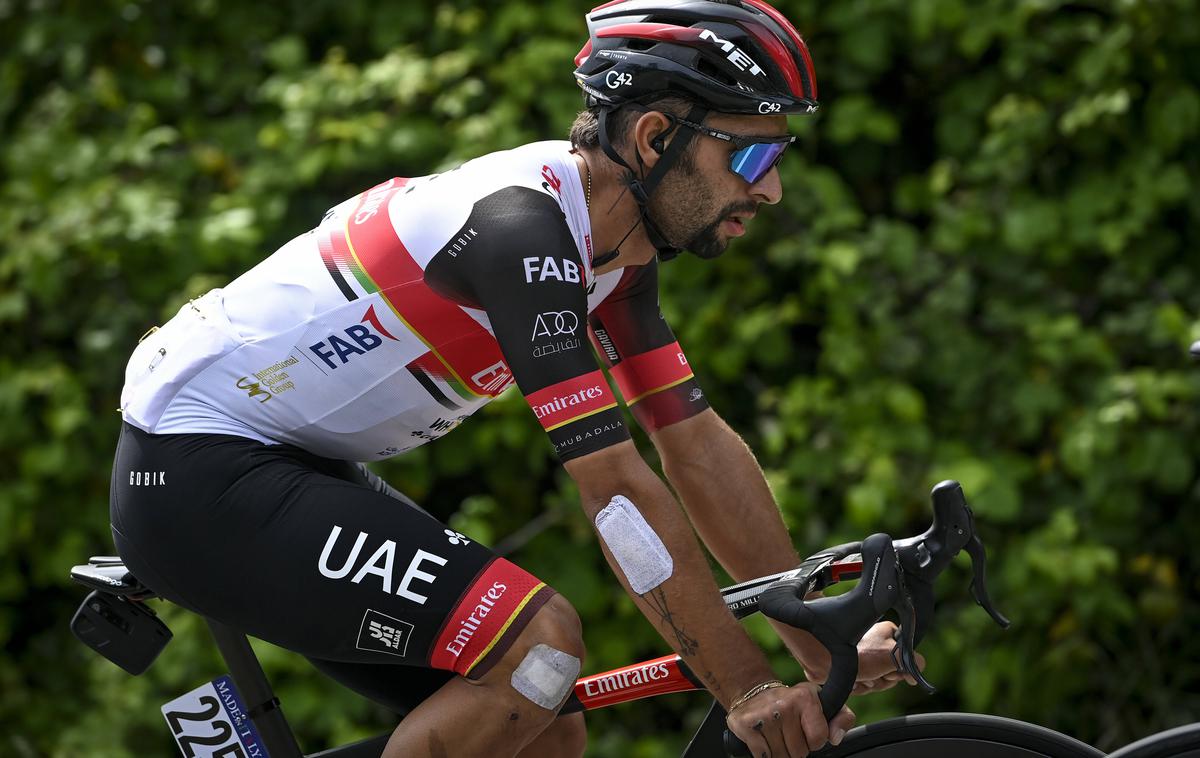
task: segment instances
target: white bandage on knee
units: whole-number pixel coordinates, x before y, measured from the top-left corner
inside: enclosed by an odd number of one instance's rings
[[[571,690],[579,674],[581,663],[577,657],[544,644],[538,644],[531,648],[511,676],[510,683],[516,691],[540,707],[549,710],[555,710]]]
[[[635,593],[641,595],[660,585],[673,574],[673,561],[664,544],[633,503],[623,496],[617,495],[612,498],[607,506],[598,513],[595,520],[596,528]]]

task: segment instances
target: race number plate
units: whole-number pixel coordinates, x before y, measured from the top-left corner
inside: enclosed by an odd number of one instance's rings
[[[257,731],[248,716],[246,707],[230,676],[226,675],[212,681],[162,706],[162,712],[185,758],[270,758]]]

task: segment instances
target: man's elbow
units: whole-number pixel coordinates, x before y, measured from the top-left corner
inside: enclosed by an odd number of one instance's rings
[[[651,498],[655,489],[666,487],[644,461],[632,442],[626,441],[566,462],[564,466],[576,483],[580,493],[582,507],[590,520],[618,494],[634,502]]]

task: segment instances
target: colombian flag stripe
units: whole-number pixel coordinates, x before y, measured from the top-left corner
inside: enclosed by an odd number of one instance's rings
[[[344,239],[350,254],[369,283],[383,294],[393,311],[429,348],[459,384],[475,397],[496,396],[512,382],[512,375],[492,335],[457,305],[440,297],[425,285],[421,268],[397,235],[388,211],[388,202],[406,183],[407,179],[390,179],[361,195],[355,210],[346,219]]]

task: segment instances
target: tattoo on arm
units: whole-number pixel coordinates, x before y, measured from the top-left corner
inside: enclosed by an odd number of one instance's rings
[[[661,586],[641,596],[650,606],[672,632],[676,641],[677,647],[681,654],[688,656],[695,655],[699,647],[698,641],[687,633],[675,620],[672,612],[669,608],[665,591]]]

